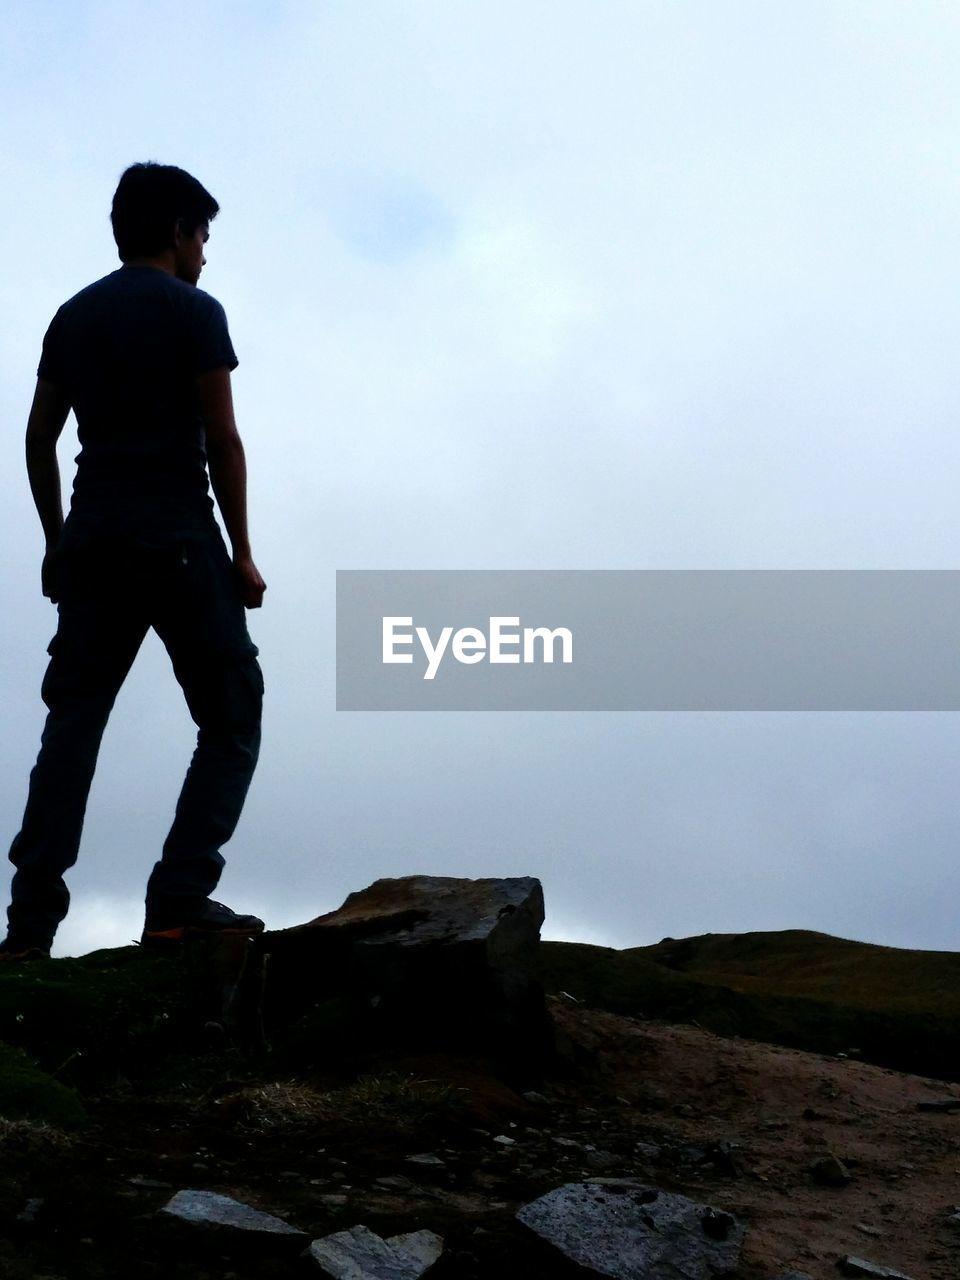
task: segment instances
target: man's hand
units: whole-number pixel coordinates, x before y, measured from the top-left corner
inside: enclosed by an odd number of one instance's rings
[[[266,585],[250,555],[241,557],[235,556],[233,562],[235,572],[238,580],[242,602],[247,609],[261,608]]]
[[[57,603],[59,596],[56,583],[59,554],[57,548],[53,547],[47,550],[44,555],[41,567],[41,576],[42,594],[52,602]]]
[[[261,607],[266,586],[251,556],[247,524],[246,497],[246,464],[243,446],[234,419],[230,373],[226,367],[207,371],[196,378],[196,387],[204,423],[205,441],[211,483],[232,548],[234,568],[243,604],[248,608]]]
[[[56,603],[55,571],[57,559],[57,546],[64,522],[56,447],[70,407],[66,395],[52,383],[38,379],[26,430],[26,458],[29,483],[45,536],[46,550],[41,569],[42,594]]]

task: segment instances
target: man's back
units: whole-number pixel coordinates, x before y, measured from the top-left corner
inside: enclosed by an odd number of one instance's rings
[[[63,389],[75,411],[81,447],[71,509],[75,522],[183,529],[209,522],[211,515],[202,424],[195,387],[196,376],[212,369],[237,367],[222,306],[208,294],[153,266],[124,266],[76,294],[59,309],[47,332],[37,375]]]

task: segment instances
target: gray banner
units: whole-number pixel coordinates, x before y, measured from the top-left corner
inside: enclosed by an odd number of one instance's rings
[[[337,573],[337,710],[387,710],[718,710],[955,710],[960,708],[960,570],[804,571],[757,570],[667,571],[341,571]]]

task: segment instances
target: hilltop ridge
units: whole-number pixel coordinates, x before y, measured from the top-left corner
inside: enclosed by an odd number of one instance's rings
[[[960,1088],[943,1083],[959,1076],[957,999],[944,985],[960,963],[952,953],[905,952],[802,930],[676,939],[622,951],[573,943],[539,942],[531,970],[542,986],[552,1050],[537,1081],[520,1081],[477,1041],[446,1048],[358,1035],[358,1002],[333,997],[291,1006],[289,1023],[274,1020],[271,1044],[237,1045],[228,1026],[203,1014],[196,965],[213,972],[210,952],[170,960],[130,947],[0,970],[0,1263],[9,1280],[129,1278],[131,1257],[142,1280],[222,1280],[225,1264],[237,1280],[304,1275],[296,1259],[255,1256],[230,1240],[164,1224],[164,1205],[187,1187],[228,1197],[277,1216],[316,1238],[364,1224],[384,1237],[426,1228],[445,1240],[436,1280],[566,1280],[573,1272],[521,1229],[517,1210],[563,1183],[626,1178],[710,1204],[746,1226],[739,1280],[767,1280],[787,1270],[829,1280],[846,1257],[865,1257],[916,1280],[952,1280],[959,1237],[951,1218],[960,1143]],[[885,987],[909,982],[913,1008]],[[928,1064],[910,1074],[890,1064],[909,1060]],[[228,976],[233,958],[226,949],[217,961]]]

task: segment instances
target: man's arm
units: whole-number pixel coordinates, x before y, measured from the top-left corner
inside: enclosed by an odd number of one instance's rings
[[[247,525],[246,488],[246,467],[244,450],[235,422],[229,369],[224,367],[205,372],[197,377],[196,384],[205,431],[207,456],[212,487],[232,546],[234,567],[240,583],[241,597],[247,608],[261,607],[266,586],[252,558]]]
[[[43,379],[38,379],[26,431],[26,464],[31,491],[44,533],[45,551],[41,571],[43,595],[55,601],[54,566],[57,546],[64,523],[61,488],[56,446],[70,408],[66,395],[54,384]]]

